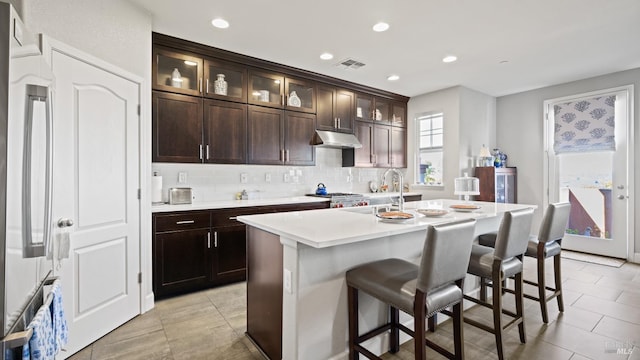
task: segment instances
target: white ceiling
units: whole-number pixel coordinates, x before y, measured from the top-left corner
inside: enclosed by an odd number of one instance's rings
[[[494,96],[500,96],[623,70],[640,67],[640,0],[296,0],[128,0],[152,14],[154,31],[227,50],[331,76],[408,96],[414,96],[457,85],[461,85]],[[367,64],[356,70],[338,68],[334,64],[347,58],[352,58]],[[230,28],[222,30],[211,26],[211,19],[221,17],[230,22]],[[372,26],[379,21],[390,23],[390,29],[383,33],[372,32]],[[459,61],[446,65],[440,60],[447,54],[455,54]],[[334,58],[326,62],[318,57],[323,52],[334,53]],[[393,83],[385,79],[393,73],[401,78]]]

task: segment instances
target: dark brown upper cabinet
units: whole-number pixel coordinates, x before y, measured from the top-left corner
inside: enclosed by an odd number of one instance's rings
[[[249,164],[293,165],[315,165],[315,148],[310,145],[315,129],[315,115],[281,110],[257,106],[249,106],[248,113],[248,160]]]
[[[204,103],[204,162],[209,163],[232,164],[243,164],[247,162],[247,105],[237,103],[207,99]]]
[[[317,129],[350,133],[354,132],[353,124],[354,98],[354,93],[350,91],[323,84],[318,84],[317,89]]]
[[[204,60],[204,76],[205,80],[204,95],[209,98],[245,103],[247,102],[247,71],[246,67],[241,65],[223,61],[211,59]]]
[[[153,131],[152,140],[152,161],[160,162],[201,163],[203,158],[202,137],[203,100],[199,97],[153,91],[152,96],[152,127]]]
[[[254,69],[249,69],[248,76],[248,103],[251,104],[279,108],[283,108],[284,104],[284,76],[277,74],[265,72]]]
[[[391,123],[393,126],[406,127],[407,125],[407,112],[406,103],[393,102],[391,109]]]
[[[406,127],[406,102],[404,103],[398,102],[372,95],[360,93],[356,93],[356,120],[374,122],[380,124],[389,124],[395,126]]]
[[[286,110],[312,113],[316,114],[316,87],[314,82],[286,77],[285,80],[285,94],[284,101]]]
[[[390,101],[368,94],[356,93],[356,120],[361,121],[368,121],[382,124],[386,124],[390,123]]]
[[[316,104],[315,85],[312,81],[308,81],[286,77],[280,74],[274,73],[270,73],[254,69],[249,69],[248,96],[248,103],[251,104],[302,112],[316,113]]]
[[[162,47],[154,47],[153,55],[154,59],[152,66],[153,88],[159,90],[189,95],[195,95],[197,96],[202,94],[203,59],[181,53]]]

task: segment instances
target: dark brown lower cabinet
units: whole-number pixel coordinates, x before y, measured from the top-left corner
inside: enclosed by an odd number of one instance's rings
[[[213,228],[214,243],[215,247],[213,266],[214,276],[221,282],[225,282],[240,281],[246,279],[246,232],[245,225],[236,225],[217,228]]]
[[[267,206],[230,208],[224,209],[161,213],[153,214],[154,237],[153,246],[153,285],[155,298],[161,298],[233,282],[246,280],[247,258],[246,226],[237,220],[237,216],[255,214],[328,208],[329,202],[320,202]]]

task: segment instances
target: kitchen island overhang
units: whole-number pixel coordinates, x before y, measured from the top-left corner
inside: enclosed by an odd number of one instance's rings
[[[504,212],[526,208],[535,208],[535,205],[505,204],[474,202],[482,207],[474,212],[452,212],[440,218],[418,216],[402,223],[386,223],[378,220],[371,209],[328,209],[298,212],[242,216],[237,219],[248,225],[247,242],[248,249],[247,298],[247,334],[270,358],[295,359],[347,359],[347,303],[345,273],[350,268],[372,261],[393,257],[418,261],[429,225],[471,218],[478,219],[475,235],[497,230]],[[261,292],[281,293],[281,303],[271,304],[271,311],[280,306],[281,318],[281,330],[272,327],[269,331],[281,334],[265,334],[266,328],[255,318],[262,316],[251,309],[259,309],[265,315],[265,306],[255,308],[251,302],[265,302]],[[362,332],[373,328],[384,321],[388,315],[384,307],[368,296],[362,296],[360,300],[360,325]],[[457,200],[431,200],[411,203],[409,210],[421,208],[439,208],[448,209],[450,205],[461,203]],[[385,352],[387,337],[370,339],[369,348],[378,353]],[[265,351],[265,337],[275,344],[281,341],[281,353]],[[473,291],[476,283],[468,280],[465,292]],[[400,319],[410,326],[412,318],[405,316]]]

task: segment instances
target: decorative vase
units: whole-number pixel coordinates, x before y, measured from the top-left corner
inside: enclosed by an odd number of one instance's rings
[[[225,76],[224,74],[217,74],[217,79],[214,83],[214,90],[215,94],[222,95],[227,95],[227,88],[228,86],[226,81],[224,80]]]
[[[294,107],[300,107],[301,105],[301,101],[299,97],[297,95],[296,91],[292,91],[288,99],[288,105]]]
[[[180,73],[178,69],[176,68],[174,68],[174,69],[171,76],[171,86],[181,88],[182,86],[182,78]]]

